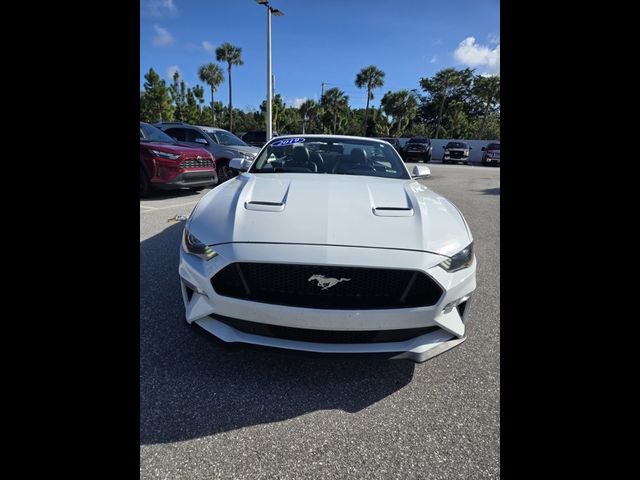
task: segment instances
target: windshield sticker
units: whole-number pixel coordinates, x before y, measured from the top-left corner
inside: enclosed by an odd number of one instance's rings
[[[306,140],[303,138],[290,138],[288,139],[280,140],[273,143],[270,145],[273,147],[285,146],[300,143],[302,143]]]

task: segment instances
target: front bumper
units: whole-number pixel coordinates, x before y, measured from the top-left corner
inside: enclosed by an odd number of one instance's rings
[[[154,187],[161,189],[172,189],[184,187],[204,187],[218,184],[218,179],[216,169],[202,169],[200,170],[188,170],[172,175],[165,175],[165,178],[162,178],[153,183]]]
[[[483,163],[488,164],[495,164],[500,165],[500,158],[491,157],[487,157],[483,159]]]
[[[225,342],[238,342],[294,350],[332,354],[388,354],[392,358],[403,358],[419,362],[425,361],[463,342],[466,338],[466,321],[469,310],[469,299],[462,308],[456,307],[443,311],[450,303],[471,295],[476,286],[475,279],[476,262],[466,269],[451,274],[437,266],[442,260],[443,256],[418,252],[327,246],[256,244],[235,243],[212,247],[219,255],[207,262],[188,254],[181,247],[179,272],[187,322],[198,325]],[[445,291],[435,305],[425,307],[373,310],[336,310],[293,307],[261,303],[218,295],[213,288],[210,280],[219,271],[234,261],[261,262],[267,261],[275,263],[300,263],[338,266],[343,265],[382,268],[403,268],[423,271],[434,279]],[[369,343],[324,343],[261,335],[238,329],[223,321],[223,317],[272,326],[310,331],[347,332],[404,330],[436,327],[422,335],[400,341]]]

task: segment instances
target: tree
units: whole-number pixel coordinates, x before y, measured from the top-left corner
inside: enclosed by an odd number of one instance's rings
[[[440,71],[432,78],[421,78],[420,83],[423,90],[429,94],[431,101],[431,106],[436,98],[439,102],[439,108],[438,112],[434,138],[439,138],[442,122],[445,104],[448,97],[457,97],[455,99],[466,103],[471,95],[471,87],[474,77],[473,70],[467,68],[463,70],[457,70],[453,68],[448,68]]]
[[[337,128],[338,114],[348,108],[348,96],[342,91],[337,88],[331,88],[325,92],[322,98],[322,106],[327,109],[327,111],[331,113],[333,117],[333,128],[332,133],[336,135]]]
[[[187,103],[187,90],[185,82],[183,80],[179,81],[180,75],[178,71],[175,71],[173,77],[173,83],[170,85],[169,90],[170,95],[175,107],[174,114],[175,118],[180,121],[185,121],[185,110]]]
[[[305,127],[308,121],[312,126],[318,115],[318,103],[311,99],[306,100],[300,105],[299,110],[300,115],[302,118],[302,133],[305,134]]]
[[[188,88],[186,94],[186,102],[184,108],[184,118],[187,123],[197,124],[201,116],[202,108],[201,106],[204,102],[204,87],[197,85],[192,88]]]
[[[229,131],[233,131],[232,93],[232,66],[235,65],[240,66],[244,64],[243,60],[241,58],[242,49],[226,42],[216,49],[216,57],[217,61],[222,61],[227,63],[228,67],[229,93],[229,103],[228,107],[229,115]]]
[[[160,78],[158,74],[151,67],[145,76],[144,91],[141,95],[140,99],[141,115],[141,120],[153,123],[172,119],[172,114],[171,99],[166,85],[166,81]]]
[[[223,70],[217,65],[213,63],[208,63],[199,67],[198,74],[201,81],[209,85],[211,93],[211,109],[212,115],[211,124],[214,128],[216,125],[216,120],[214,102],[214,94],[217,90],[220,84],[224,81]]]
[[[500,78],[496,76],[485,77],[479,76],[474,81],[473,88],[473,92],[484,104],[484,109],[480,126],[477,134],[480,139],[484,132],[484,126],[490,110],[500,103]]]
[[[385,114],[392,117],[397,126],[397,136],[400,136],[402,129],[407,125],[403,125],[406,120],[407,124],[411,118],[415,116],[417,108],[417,101],[414,93],[408,90],[400,90],[396,92],[389,91],[385,94],[381,101],[382,108]]]
[[[355,83],[358,88],[367,88],[367,101],[366,105],[363,129],[363,135],[366,135],[369,106],[369,101],[373,99],[373,89],[381,87],[384,85],[384,81],[385,73],[373,65],[364,68],[356,75]]]
[[[272,101],[272,120],[273,130],[281,133],[278,128],[279,123],[279,119],[282,113],[286,107],[280,94],[276,94]],[[260,104],[260,111],[264,114],[266,120],[266,99]]]

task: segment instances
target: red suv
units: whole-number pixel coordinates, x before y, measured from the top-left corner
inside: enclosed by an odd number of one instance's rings
[[[186,187],[196,190],[200,190],[208,186],[216,185],[218,181],[215,160],[210,153],[202,148],[191,147],[183,145],[152,125],[140,121],[140,196],[148,196],[155,189],[174,189]]]

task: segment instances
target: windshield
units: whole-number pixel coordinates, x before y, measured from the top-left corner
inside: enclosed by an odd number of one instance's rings
[[[428,138],[412,138],[406,143],[428,143],[430,142]]]
[[[467,144],[460,142],[448,142],[445,148],[456,148],[467,149],[469,148]]]
[[[303,173],[361,175],[379,177],[409,179],[410,177],[401,159],[394,148],[385,143],[373,140],[367,140],[344,137],[310,137],[300,136],[295,138],[274,139],[263,149],[250,168],[249,173]]]
[[[240,146],[249,146],[245,142],[236,136],[231,133],[226,131],[219,130],[209,134],[212,136],[216,135],[215,136],[219,144],[223,145]]]
[[[490,143],[486,149],[489,150],[500,150],[500,144],[498,143],[492,143],[491,145]]]
[[[177,143],[174,139],[159,129],[151,125],[144,123],[140,122],[140,141],[168,143],[174,144]]]

